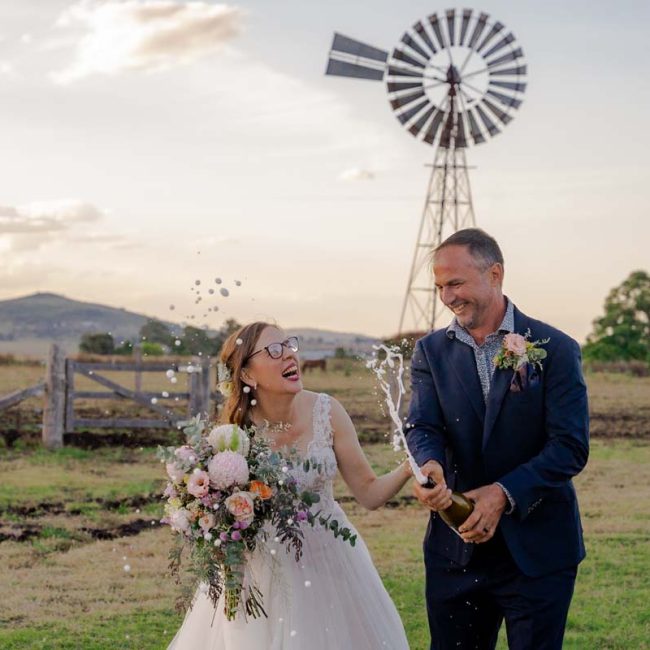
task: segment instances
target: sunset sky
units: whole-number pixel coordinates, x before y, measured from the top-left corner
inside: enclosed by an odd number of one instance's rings
[[[195,322],[219,327],[224,318],[273,318],[286,326],[318,327],[386,336],[396,331],[433,151],[406,133],[389,109],[384,84],[323,75],[334,30],[390,50],[406,28],[429,13],[449,8],[436,2],[380,0],[243,0],[230,4],[173,0],[78,2],[51,0],[2,0],[0,10],[0,300],[44,290],[179,321],[192,314]],[[500,240],[506,259],[506,292],[526,313],[548,321],[583,341],[609,290],[635,269],[650,267],[650,140],[648,124],[650,41],[650,3],[565,0],[507,2],[487,0],[476,6],[505,23],[525,49],[530,83],[516,119],[496,139],[467,151],[477,223]],[[196,306],[191,288],[201,280],[205,302]],[[220,307],[204,318],[204,305]]]

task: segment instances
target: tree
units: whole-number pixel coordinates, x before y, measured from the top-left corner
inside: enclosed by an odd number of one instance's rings
[[[112,335],[108,333],[87,333],[82,336],[79,346],[81,352],[94,354],[105,355],[113,354],[115,349],[115,343]]]
[[[176,353],[182,355],[197,355],[200,353],[207,356],[216,356],[221,348],[222,338],[218,335],[212,338],[208,334],[204,329],[191,326],[184,326],[183,335],[179,337],[181,341],[181,345],[175,347]]]
[[[151,343],[157,343],[166,346],[172,346],[172,334],[170,328],[161,321],[155,319],[151,319],[142,326],[140,330],[140,339],[145,340]]]
[[[638,360],[650,363],[650,276],[646,271],[633,271],[621,285],[612,289],[605,301],[603,316],[594,320],[593,324],[594,328],[583,348],[584,360],[599,361],[627,361]]]
[[[220,333],[224,341],[233,333],[240,329],[242,325],[235,319],[231,318],[226,320],[224,324],[220,329]]]

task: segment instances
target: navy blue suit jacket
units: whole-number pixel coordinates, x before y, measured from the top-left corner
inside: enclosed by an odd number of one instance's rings
[[[582,373],[580,349],[575,341],[557,329],[526,316],[514,308],[515,332],[523,334],[530,330],[532,340],[551,338],[545,346],[548,354],[541,372],[534,373],[532,367],[527,368],[530,380],[522,391],[510,390],[515,371],[496,369],[487,402],[483,398],[473,351],[468,345],[447,336],[445,329],[438,330],[417,341],[412,360],[412,397],[409,410],[407,442],[419,466],[434,458],[443,465],[448,486],[461,492],[499,481],[515,499],[516,507],[512,514],[502,516],[499,526],[514,561],[524,574],[534,577],[579,564],[585,555],[582,531],[575,491],[571,479],[585,467],[588,456],[588,409],[586,388]],[[465,543],[432,513],[425,540],[425,553],[433,555],[428,560],[452,561],[463,566],[470,560],[474,545]]]

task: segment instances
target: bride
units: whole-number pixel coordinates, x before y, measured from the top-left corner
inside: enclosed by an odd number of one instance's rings
[[[409,650],[401,620],[373,564],[366,546],[359,536],[354,547],[316,525],[304,527],[303,555],[299,563],[270,537],[269,544],[253,552],[249,565],[255,583],[262,592],[268,618],[246,619],[239,613],[233,622],[226,619],[221,601],[216,608],[200,587],[182,625],[168,648],[175,650],[283,650],[287,649],[336,650]],[[407,462],[385,475],[377,477],[366,459],[349,416],[339,402],[325,394],[317,394],[303,389],[300,373],[297,337],[288,337],[278,328],[265,322],[256,322],[245,326],[229,337],[222,348],[221,359],[232,375],[232,392],[221,412],[221,420],[242,425],[254,425],[275,449],[294,448],[302,455],[320,462],[321,471],[295,469],[295,478],[303,487],[319,493],[321,501],[313,507],[356,532],[333,496],[333,480],[338,469],[357,501],[369,510],[380,507],[400,490],[411,476]]]

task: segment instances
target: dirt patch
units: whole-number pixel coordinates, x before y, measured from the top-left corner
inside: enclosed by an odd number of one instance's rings
[[[8,514],[20,517],[39,517],[45,515],[68,515],[73,516],[84,514],[83,508],[66,508],[65,502],[58,501],[56,502],[46,502],[31,506],[9,506],[4,509],[0,508],[0,515],[4,514]],[[118,499],[106,499],[102,498],[88,499],[85,503],[91,504],[96,504],[103,509],[113,511],[125,508],[133,509],[140,508],[153,504],[161,502],[162,494],[152,494],[150,495],[140,495]]]

